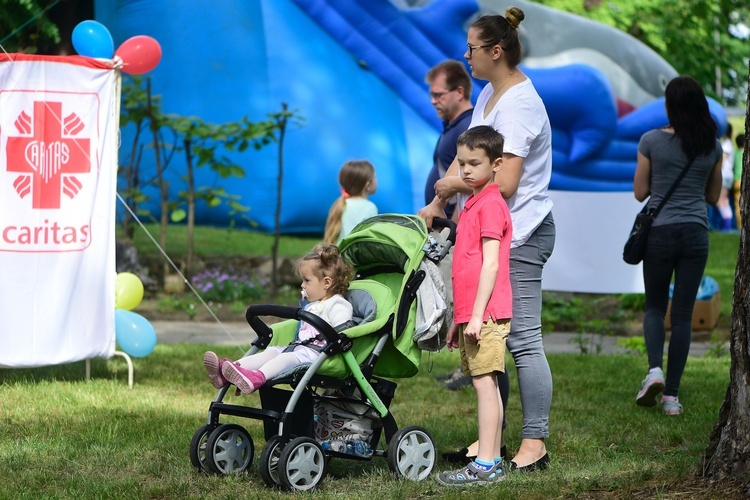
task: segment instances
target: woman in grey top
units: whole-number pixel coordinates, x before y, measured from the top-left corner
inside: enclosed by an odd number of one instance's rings
[[[654,407],[662,390],[661,406],[666,415],[678,415],[684,410],[678,400],[679,383],[686,363],[691,341],[691,321],[694,303],[707,261],[709,246],[707,204],[715,204],[719,197],[722,181],[722,148],[717,138],[717,127],[710,114],[705,96],[699,83],[689,76],[681,76],[670,81],[665,91],[666,110],[669,123],[667,127],[647,132],[640,141],[633,187],[636,200],[643,201],[650,195],[649,208],[656,208],[689,161],[694,159],[686,174],[654,220],[649,236],[643,266],[646,305],[643,327],[648,354],[649,371],[636,398],[636,403],[641,406]],[[666,379],[662,370],[662,362],[665,339],[665,316],[669,300],[669,287],[674,273],[674,286],[671,310],[672,333],[669,346]]]

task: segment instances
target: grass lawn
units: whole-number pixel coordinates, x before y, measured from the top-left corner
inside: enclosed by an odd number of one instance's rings
[[[194,244],[196,255],[201,256],[262,255],[271,254],[274,236],[268,234],[240,229],[221,228],[206,226],[195,227]],[[279,244],[279,256],[300,257],[306,254],[314,245],[322,240],[322,235],[309,236],[299,235],[282,235]],[[167,245],[166,252],[173,260],[177,261],[187,253],[187,230],[185,225],[169,224],[167,230]],[[141,227],[136,227],[134,234],[133,243],[137,248],[139,255],[150,256],[156,256],[160,254],[158,249]],[[157,224],[146,224],[145,227],[158,243],[160,229]],[[122,237],[121,228],[117,225],[118,237]]]
[[[249,474],[219,477],[196,471],[189,461],[189,444],[194,431],[205,422],[208,406],[215,392],[207,380],[201,361],[203,352],[210,347],[221,356],[238,357],[238,347],[181,344],[158,345],[152,355],[135,361],[135,387],[128,390],[126,364],[119,358],[92,361],[92,381],[86,382],[83,362],[53,367],[0,371],[0,498],[285,498],[290,495],[266,488],[257,471],[257,461],[264,442],[261,422],[228,417],[223,421],[243,423],[255,440],[255,458]],[[680,394],[686,413],[670,418],[653,409],[639,408],[633,403],[647,362],[642,356],[615,355],[597,356],[559,354],[549,356],[555,387],[548,444],[553,464],[546,473],[511,475],[501,484],[468,492],[445,489],[432,480],[416,483],[393,478],[384,459],[362,462],[337,459],[329,463],[328,473],[315,497],[378,498],[465,498],[466,494],[483,498],[511,498],[667,496],[692,480],[728,384],[729,359],[689,358]],[[401,380],[391,409],[400,426],[420,425],[430,430],[440,451],[460,448],[476,437],[476,402],[472,388],[450,393],[433,380],[433,376],[451,371],[457,364],[457,353],[442,352],[423,361],[423,370],[413,378]],[[508,412],[507,444],[512,452],[519,444],[521,417],[520,403],[511,364],[512,391]],[[257,394],[246,399],[250,405],[259,406]],[[448,467],[439,461],[438,471]]]

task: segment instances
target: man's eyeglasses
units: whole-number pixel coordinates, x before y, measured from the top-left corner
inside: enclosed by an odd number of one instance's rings
[[[437,101],[441,100],[444,96],[451,92],[452,92],[457,89],[454,89],[443,92],[429,92],[430,98],[435,100]]]
[[[492,47],[497,44],[474,45],[467,43],[468,53],[469,51],[469,57],[472,57],[473,50],[483,48],[487,48]]]

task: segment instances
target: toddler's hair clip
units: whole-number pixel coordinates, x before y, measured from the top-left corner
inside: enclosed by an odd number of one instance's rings
[[[341,196],[344,198],[348,198],[352,196],[346,191],[346,190],[342,188],[341,191]]]

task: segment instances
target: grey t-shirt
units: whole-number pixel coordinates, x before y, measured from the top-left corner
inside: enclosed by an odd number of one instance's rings
[[[714,167],[722,158],[722,148],[717,138],[714,150],[709,155],[697,157],[654,221],[653,226],[694,222],[702,225],[708,230],[707,205],[705,199],[705,191],[710,174]],[[682,150],[681,141],[679,137],[662,129],[655,129],[644,134],[641,138],[638,149],[647,158],[651,160],[651,196],[648,202],[649,209],[655,209],[669,190],[689,160]]]

